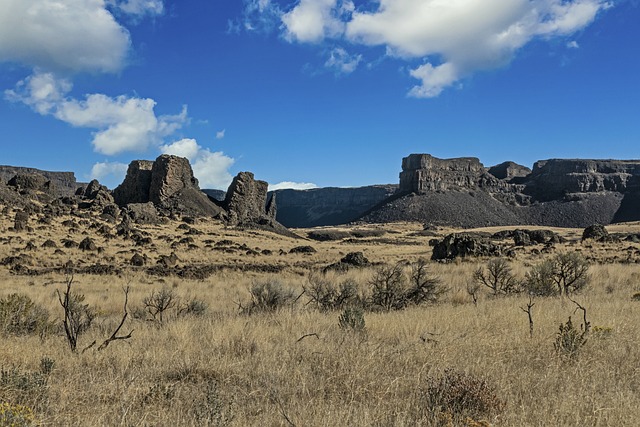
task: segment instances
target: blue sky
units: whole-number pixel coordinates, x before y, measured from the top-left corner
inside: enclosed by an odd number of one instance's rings
[[[2,140],[0,163],[74,172],[80,181],[95,177],[113,189],[121,180],[131,159],[153,159],[163,152],[189,157],[202,188],[225,188],[237,172],[247,170],[277,187],[356,186],[397,182],[402,157],[419,151],[441,157],[475,156],[488,166],[508,160],[531,166],[535,160],[551,158],[640,158],[640,7],[635,0],[287,0],[0,0],[0,133]]]

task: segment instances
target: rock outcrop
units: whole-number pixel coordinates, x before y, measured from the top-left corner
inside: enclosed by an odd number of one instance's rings
[[[114,199],[119,206],[124,207],[129,204],[142,204],[152,202],[158,211],[166,215],[173,213],[179,213],[185,215],[191,215],[213,217],[218,217],[223,213],[222,209],[210,200],[205,194],[201,192],[188,160],[177,156],[162,155],[152,162],[139,160],[130,163],[124,182],[114,190]]]
[[[73,172],[57,172],[45,171],[33,168],[9,166],[0,166],[0,181],[5,183],[9,181],[17,175],[32,175],[36,174],[44,177],[46,181],[51,181],[51,189],[57,196],[69,196],[74,194],[79,185],[76,181],[75,176]]]
[[[275,201],[272,196],[268,199],[268,183],[260,180],[255,180],[254,175],[250,172],[240,172],[233,180],[227,192],[223,205],[227,213],[227,222],[231,225],[238,226],[242,226],[258,224],[267,224],[275,221]]]
[[[431,224],[470,227],[501,225],[522,225],[527,224],[566,227],[585,227],[594,223],[608,224],[617,221],[640,220],[640,160],[567,160],[555,159],[537,162],[531,172],[526,175],[527,169],[512,162],[506,162],[487,169],[475,158],[441,159],[425,154],[413,154],[403,159],[399,195],[388,199],[379,206],[366,213],[361,219],[368,222],[415,221]],[[523,235],[522,243],[526,245],[526,239]]]
[[[480,256],[500,256],[503,252],[503,248],[499,245],[497,245],[486,239],[464,233],[462,234],[452,234],[448,235],[443,239],[434,245],[431,260],[450,260],[457,257]]]

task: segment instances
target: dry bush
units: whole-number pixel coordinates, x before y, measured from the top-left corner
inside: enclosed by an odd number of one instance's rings
[[[567,295],[574,292],[581,290],[589,283],[589,263],[582,255],[576,252],[568,252],[559,254],[535,266],[526,274],[525,289],[531,294],[539,296]]]
[[[485,379],[453,369],[447,369],[438,376],[431,376],[427,378],[426,385],[420,396],[420,403],[429,413],[434,415],[439,419],[450,419],[457,425],[468,418],[478,421],[484,418],[492,418],[500,414],[505,410],[506,402],[498,394],[495,387]]]
[[[372,278],[368,281],[371,288],[370,306],[377,308],[387,311],[404,309],[411,305],[417,305],[436,302],[448,289],[441,284],[441,280],[430,272],[426,261],[421,258],[411,265],[411,270],[409,278],[405,273],[405,269],[402,263],[398,263],[392,266],[381,266],[375,269]]]
[[[520,292],[521,288],[519,282],[512,272],[512,269],[508,261],[502,258],[489,260],[485,267],[481,267],[476,270],[473,275],[473,280],[478,283],[483,285],[491,290],[494,296],[512,294]]]
[[[292,304],[296,299],[296,295],[294,290],[286,286],[280,281],[274,279],[270,280],[257,281],[253,283],[250,289],[251,300],[245,305],[240,306],[241,312],[248,314],[252,314],[262,312],[275,312]]]
[[[174,307],[178,301],[174,291],[164,286],[159,292],[154,291],[148,296],[143,299],[143,304],[147,312],[151,315],[153,320],[163,323],[165,319],[165,312]]]
[[[306,296],[309,298],[309,304],[322,311],[340,310],[345,307],[353,305],[361,305],[361,299],[358,294],[358,286],[353,280],[347,279],[336,286],[333,281],[325,276],[317,274],[313,274],[308,278],[309,286],[304,288]]]
[[[557,354],[562,357],[574,357],[578,352],[586,343],[588,329],[581,325],[580,330],[573,325],[571,315],[567,322],[559,325],[559,331],[557,332],[554,344],[554,348]]]
[[[362,333],[366,333],[366,324],[364,316],[364,310],[359,307],[347,307],[340,315],[338,320],[339,326],[342,330],[351,332]]]
[[[50,320],[47,310],[33,302],[27,295],[14,293],[4,298],[0,299],[0,332],[10,335],[21,335],[34,334],[43,335],[52,330],[54,326]]]

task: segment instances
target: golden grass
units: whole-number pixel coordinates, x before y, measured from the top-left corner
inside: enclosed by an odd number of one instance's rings
[[[34,403],[35,417],[45,426],[185,426],[216,425],[251,426],[400,426],[433,425],[434,416],[426,411],[420,395],[429,378],[451,368],[487,379],[507,405],[503,414],[485,421],[498,426],[634,426],[640,424],[640,334],[638,330],[640,303],[630,297],[640,291],[640,263],[593,264],[591,286],[575,297],[587,310],[591,324],[611,331],[592,335],[576,357],[568,361],[555,354],[553,344],[558,327],[571,316],[578,325],[582,316],[569,299],[537,298],[533,308],[534,336],[530,339],[526,314],[520,309],[529,301],[524,295],[492,299],[485,292],[475,307],[465,290],[473,272],[484,260],[465,261],[429,266],[449,289],[442,303],[392,312],[365,312],[367,336],[340,330],[337,312],[322,313],[306,305],[304,295],[295,306],[276,312],[248,316],[240,314],[236,302],[247,300],[249,286],[256,280],[277,279],[301,292],[310,271],[336,261],[345,253],[361,249],[371,261],[391,263],[430,255],[429,237],[411,235],[422,227],[418,224],[384,225],[391,233],[382,237],[399,241],[396,245],[365,238],[366,243],[310,242],[290,239],[266,233],[229,230],[211,221],[194,225],[205,234],[194,237],[199,249],[175,250],[183,263],[272,264],[287,265],[282,273],[246,273],[227,268],[202,281],[147,275],[144,270],[124,266],[135,249],[148,254],[152,260],[173,250],[158,235],[183,236],[176,223],[145,228],[153,236],[157,248],[136,248],[130,240],[95,238],[105,251],[95,255],[65,249],[65,255],[53,255],[51,249],[39,249],[34,256],[33,268],[59,265],[70,259],[87,263],[108,262],[124,267],[121,276],[75,275],[73,288],[100,312],[92,328],[80,339],[79,348],[109,336],[122,316],[123,286],[130,285],[129,308],[132,312],[152,291],[167,287],[184,299],[194,297],[209,304],[204,317],[172,317],[163,324],[129,317],[122,331],[135,330],[130,340],[113,342],[106,350],[72,354],[60,332],[46,336],[2,337],[0,368],[37,373],[43,356],[56,360],[46,388],[46,399]],[[60,321],[62,314],[55,291],[64,287],[65,276],[59,272],[36,276],[17,276],[0,266],[0,298],[15,292],[26,294]],[[0,259],[19,253],[30,238],[39,246],[47,237],[57,241],[68,236],[65,227],[48,227],[23,235],[8,231],[9,219],[0,222],[4,243],[0,248]],[[239,253],[225,253],[206,248],[206,239],[226,239],[273,251],[272,255],[249,256]],[[556,250],[580,250],[596,258],[610,258],[613,253],[624,253],[629,245],[572,243]],[[512,262],[515,274],[523,277],[528,267],[541,259],[528,248]],[[333,280],[354,279],[364,289],[373,269],[331,275]],[[319,251],[311,255],[278,253],[308,243]],[[0,403],[17,395],[0,387]],[[563,230],[564,234],[580,235],[580,230]],[[72,235],[77,242],[85,236]]]

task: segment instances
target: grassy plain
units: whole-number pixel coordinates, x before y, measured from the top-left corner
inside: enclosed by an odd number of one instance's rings
[[[583,315],[572,301],[558,297],[533,299],[534,334],[530,338],[527,316],[523,311],[529,297],[521,295],[494,298],[483,290],[476,306],[466,290],[474,270],[488,261],[484,258],[428,265],[449,290],[438,303],[389,312],[365,311],[366,334],[343,330],[338,323],[339,311],[322,312],[307,304],[306,295],[275,313],[241,314],[238,305],[249,300],[249,287],[257,281],[276,279],[301,294],[311,274],[351,252],[360,250],[372,263],[389,264],[431,256],[431,248],[420,224],[393,224],[351,227],[384,230],[384,235],[328,242],[293,239],[266,232],[229,229],[213,221],[200,221],[186,228],[180,222],[140,227],[152,240],[142,245],[119,237],[99,235],[89,226],[97,220],[75,218],[78,228],[61,225],[66,218],[56,218],[51,225],[31,221],[32,231],[13,232],[12,215],[0,218],[0,260],[23,253],[32,275],[16,274],[8,265],[0,267],[0,299],[14,293],[24,294],[46,309],[58,326],[50,334],[2,335],[0,349],[0,403],[23,404],[34,410],[35,425],[52,426],[382,426],[449,425],[424,400],[429,381],[450,369],[485,379],[505,405],[500,414],[455,421],[460,425],[528,426],[635,426],[640,424],[640,302],[632,299],[640,290],[640,244],[627,242],[611,243],[580,242],[581,230],[553,229],[570,240],[542,254],[542,245],[519,249],[509,263],[521,279],[529,268],[555,252],[579,250],[592,261],[589,287],[573,296],[586,310],[592,329],[586,343],[573,358],[559,357],[553,346],[559,325],[571,317],[579,325]],[[70,260],[78,267],[100,263],[118,267],[116,274],[74,274],[73,287],[98,314],[90,329],[80,337],[79,349],[108,338],[123,317],[123,286],[129,286],[129,315],[121,332],[133,331],[131,339],[112,342],[106,349],[71,353],[60,326],[63,314],[56,291],[63,291],[68,278],[60,267]],[[172,308],[162,324],[144,317],[143,299],[162,289],[169,289],[184,302],[194,298],[208,305],[203,315],[178,316]],[[218,268],[204,279],[151,275],[147,268],[172,251],[179,257],[178,266],[215,264]],[[365,293],[376,265],[343,273],[329,273],[330,281],[354,280]],[[79,241],[88,236],[95,239],[99,252],[61,247],[62,239]],[[132,267],[128,260],[137,252],[148,256],[148,266]],[[639,232],[640,223],[608,227],[614,232]],[[310,254],[288,253],[293,247],[309,244],[318,251]],[[40,246],[48,239],[55,241],[62,252]],[[43,359],[54,363],[43,375]],[[37,250],[25,250],[31,240]],[[302,237],[310,230],[296,230]]]

